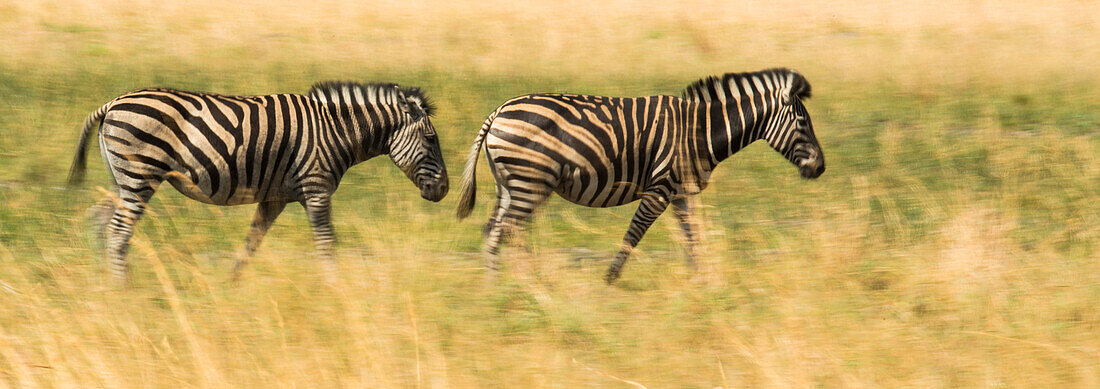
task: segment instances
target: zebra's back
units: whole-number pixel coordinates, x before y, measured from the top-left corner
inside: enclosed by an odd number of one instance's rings
[[[259,96],[230,96],[166,89],[142,89],[115,98],[106,114],[99,137],[106,155],[122,174],[134,176],[163,177],[186,196],[203,202],[220,205],[243,204],[291,197],[283,184],[296,171],[301,169],[312,146],[310,130],[317,127],[320,121],[310,99],[302,95],[286,94]]]

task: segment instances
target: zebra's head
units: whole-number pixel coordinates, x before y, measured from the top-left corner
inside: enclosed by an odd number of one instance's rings
[[[778,99],[779,103],[776,107],[775,115],[770,123],[763,130],[763,138],[777,151],[783,155],[798,168],[802,177],[811,179],[819,177],[825,171],[825,162],[822,149],[815,135],[810,117],[802,101],[811,97],[811,87],[807,80],[800,74],[794,71],[783,69],[776,73],[779,82]]]
[[[430,118],[434,110],[431,104],[418,88],[409,88],[401,89],[396,86],[398,92],[397,105],[400,111],[396,126],[389,142],[389,154],[392,160],[421,191],[421,196],[429,201],[437,202],[444,198],[448,191],[448,176],[442,155],[438,137]]]
[[[688,86],[681,95],[685,100],[701,103],[706,107],[723,106],[725,117],[721,117],[727,132],[707,132],[708,144],[713,162],[719,162],[754,142],[763,139],[798,168],[804,178],[817,178],[825,171],[825,163],[823,153],[814,133],[812,123],[803,101],[811,96],[811,85],[800,73],[782,67],[755,72],[732,73],[704,78]],[[734,125],[736,132],[731,133],[731,124],[740,124]],[[709,131],[711,125],[699,127]]]

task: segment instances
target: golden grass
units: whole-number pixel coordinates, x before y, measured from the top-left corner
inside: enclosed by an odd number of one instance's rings
[[[899,0],[868,3],[857,1],[736,3],[693,0],[646,2],[535,1],[519,3],[508,1],[461,2],[409,1],[393,2],[315,1],[307,8],[293,2],[244,1],[234,2],[204,0],[188,2],[82,0],[68,1],[6,2],[0,28],[6,42],[0,49],[1,62],[17,68],[35,68],[44,63],[79,67],[74,60],[125,62],[150,67],[166,63],[201,69],[268,67],[271,63],[333,63],[348,67],[346,75],[412,69],[505,76],[562,75],[585,78],[687,76],[780,65],[827,76],[838,83],[888,79],[913,87],[929,84],[958,84],[984,80],[1023,82],[1054,74],[1074,74],[1095,77],[1100,59],[1100,5],[1090,1],[1022,1],[1009,4],[955,0],[930,4],[915,0]]]
[[[229,284],[227,254],[181,252],[210,228],[192,229],[175,242],[147,236],[151,224],[137,236],[134,254],[135,288],[110,290],[95,250],[41,246],[49,258],[33,262],[5,253],[3,279],[8,286],[0,310],[0,383],[22,387],[243,387],[606,387],[631,381],[649,387],[689,386],[780,387],[1094,386],[1100,346],[1092,330],[1100,317],[1092,306],[1098,274],[1075,271],[1050,249],[1028,252],[1003,236],[1012,223],[980,205],[963,209],[929,240],[870,253],[859,232],[873,227],[867,220],[848,212],[822,217],[805,228],[812,240],[800,248],[788,242],[746,263],[740,250],[726,242],[723,227],[710,224],[703,252],[707,272],[695,281],[665,254],[649,254],[662,248],[660,238],[647,243],[630,265],[623,289],[604,287],[598,280],[606,262],[574,268],[569,255],[550,247],[536,248],[537,259],[512,249],[507,274],[498,284],[486,283],[479,268],[480,255],[409,243],[410,236],[457,232],[471,225],[435,221],[433,227],[378,225],[377,218],[341,213],[340,288],[330,289],[321,282],[301,216],[282,220],[239,286]],[[247,210],[235,211],[238,227],[224,230],[243,234]],[[170,215],[184,226],[202,215]],[[613,243],[618,230],[595,235]],[[663,219],[656,228],[673,229],[675,224]],[[875,267],[864,267],[868,258],[880,258]],[[371,256],[353,247],[370,245]],[[414,210],[412,220],[430,217]]]

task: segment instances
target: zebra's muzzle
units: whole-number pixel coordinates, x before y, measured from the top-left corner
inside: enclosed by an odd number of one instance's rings
[[[447,177],[440,174],[437,174],[431,179],[424,180],[420,185],[421,191],[421,196],[425,199],[434,202],[439,202],[445,197],[448,192],[449,188]]]
[[[815,179],[822,175],[825,170],[825,165],[823,159],[819,158],[812,161],[807,161],[800,165],[799,168],[800,175],[804,178],[809,179]]]

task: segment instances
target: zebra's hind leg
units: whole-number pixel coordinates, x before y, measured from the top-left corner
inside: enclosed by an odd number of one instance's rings
[[[515,237],[516,232],[521,231],[534,210],[549,197],[550,190],[515,190],[503,185],[497,208],[490,220],[491,227],[487,235],[485,246],[487,257],[486,267],[492,272],[498,271],[500,267],[499,254],[501,245],[507,240]]]
[[[503,229],[502,219],[507,209],[510,199],[509,194],[502,191],[498,197],[497,207],[494,210],[486,226],[485,239],[486,266],[490,272],[495,272],[499,270],[499,256],[500,246],[503,242],[506,231]]]
[[[664,212],[670,202],[666,196],[651,193],[647,193],[643,198],[640,205],[633,218],[622,243],[622,247],[611,264],[605,277],[605,280],[609,285],[619,278],[623,266],[634,248],[642,238],[648,229],[657,218]]]
[[[246,266],[249,259],[255,252],[271,226],[284,209],[287,203],[282,201],[268,201],[259,203],[253,218],[246,240],[245,251],[235,264],[231,274],[231,280],[236,281],[240,276],[242,269]]]
[[[494,212],[488,219],[482,230],[483,238],[487,238],[494,227],[498,220],[501,201],[501,197],[504,189],[498,185],[497,189],[496,204],[493,208]]]
[[[147,203],[154,193],[160,182],[159,180],[133,180],[134,182],[119,183],[119,198],[112,217],[107,227],[108,238],[107,243],[108,248],[107,253],[110,272],[114,279],[119,283],[125,283],[128,279],[128,266],[126,258],[130,240],[134,232],[134,226],[144,213]]]
[[[86,215],[98,249],[106,249],[107,229],[108,225],[114,214],[117,204],[116,198],[114,194],[109,194],[99,200],[96,204],[92,206],[86,211]]]

